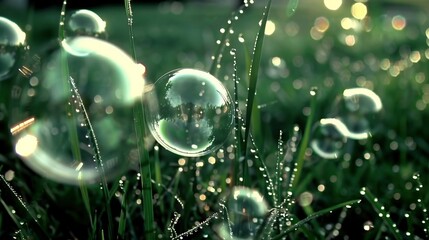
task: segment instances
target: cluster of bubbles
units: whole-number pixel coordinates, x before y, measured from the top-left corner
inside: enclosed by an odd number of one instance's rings
[[[351,88],[343,91],[342,97],[337,106],[337,117],[333,118],[325,118],[318,121],[313,128],[313,136],[310,145],[314,152],[321,157],[329,159],[337,158],[341,152],[347,139],[360,140],[369,138],[373,129],[371,122],[377,113],[381,111],[382,107],[382,103],[378,95],[366,88]]]
[[[151,91],[147,92],[145,96],[146,106],[146,120],[150,130],[155,139],[166,149],[176,154],[185,156],[194,157],[205,155],[218,149],[225,141],[231,132],[233,125],[233,106],[231,98],[227,90],[218,79],[206,72],[193,69],[178,69],[169,72],[162,76],[155,82]]]
[[[15,71],[19,62],[20,54],[23,50],[25,45],[26,35],[16,23],[4,17],[0,17],[0,81],[4,80],[10,77]]]
[[[246,240],[255,239],[256,235],[264,220],[268,214],[269,210],[268,204],[262,195],[257,190],[244,187],[234,187],[231,192],[225,203],[227,210],[227,217],[223,223],[218,226],[217,231],[220,237],[223,239]]]
[[[132,105],[142,97],[144,85],[143,69],[122,50],[107,41],[97,38],[104,34],[105,24],[98,15],[88,10],[80,10],[71,15],[68,21],[69,31],[65,39],[27,60],[21,68],[12,90],[12,103],[9,124],[16,152],[31,169],[43,176],[55,181],[71,184],[79,184],[79,182],[94,183],[99,182],[101,177],[113,178],[127,170],[133,160],[138,161],[135,152],[136,142],[133,126]],[[19,39],[9,43],[19,44],[23,41]]]

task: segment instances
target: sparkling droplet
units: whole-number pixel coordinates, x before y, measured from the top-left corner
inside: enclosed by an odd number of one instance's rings
[[[12,74],[16,73],[17,67],[20,61],[18,61],[24,50],[26,35],[17,24],[4,17],[0,17],[0,81],[10,77]]]
[[[164,75],[156,81],[153,91],[147,93],[146,121],[153,136],[164,148],[176,154],[193,157],[200,156],[216,150],[223,144],[229,135],[233,127],[233,106],[231,98],[228,92],[221,82],[208,73],[202,71],[191,69],[178,69],[170,72]]]
[[[39,70],[33,72],[32,77],[37,77],[39,84],[32,86],[28,84],[28,80],[25,76],[17,79],[16,86],[24,89],[20,94],[12,95],[13,113],[10,118],[11,131],[16,153],[24,159],[26,164],[36,172],[43,176],[62,183],[77,184],[81,181],[92,183],[98,182],[102,171],[96,169],[99,163],[103,166],[107,178],[113,178],[127,169],[130,161],[138,161],[133,150],[137,141],[134,136],[132,110],[134,102],[140,100],[143,92],[144,80],[139,72],[136,64],[127,54],[112,44],[96,38],[83,37],[67,38],[59,45],[44,54],[39,54],[44,61],[31,60],[31,65],[40,64]],[[30,98],[27,94],[26,88],[35,88],[36,94]],[[108,106],[115,110],[108,115],[105,110]],[[65,69],[64,60],[69,64]],[[100,97],[104,101],[97,101]]]

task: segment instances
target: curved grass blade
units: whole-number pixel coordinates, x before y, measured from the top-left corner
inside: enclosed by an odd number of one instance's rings
[[[289,17],[295,14],[297,8],[299,3],[299,0],[289,0],[287,7],[287,14]]]
[[[399,229],[395,226],[397,226],[392,220],[390,217],[389,213],[387,213],[379,202],[378,200],[372,193],[369,189],[364,187],[362,189],[360,193],[365,196],[365,197],[372,206],[377,213],[383,220],[383,221],[395,239],[399,240],[403,238],[399,235]]]
[[[145,235],[145,239],[151,240],[155,240],[155,226],[153,205],[151,168],[149,160],[149,155],[146,149],[144,144],[145,128],[143,104],[140,100],[133,105],[134,125],[137,138],[137,147],[140,161],[139,162],[140,166],[141,178],[140,178],[142,187],[143,197],[144,202],[143,205],[144,223]],[[137,61],[137,59],[134,41],[133,24],[133,17],[131,4],[131,0],[124,0],[126,14],[132,55],[135,61]]]
[[[360,198],[355,200],[347,201],[322,210],[314,213],[307,217],[297,222],[281,233],[273,237],[272,240],[276,240],[283,239],[288,233],[292,232],[301,227],[301,226],[314,219],[329,213],[333,211],[334,210],[345,207],[349,207],[354,204],[359,203],[361,202]]]
[[[271,0],[268,0],[264,10],[263,17],[261,21],[261,25],[255,41],[254,46],[251,66],[249,72],[249,87],[247,99],[247,104],[245,124],[244,142],[246,143],[244,145],[247,149],[248,138],[250,131],[252,114],[254,101],[256,93],[256,89],[258,77],[260,61],[261,61],[263,41],[264,39],[266,23],[268,19],[268,16],[271,5]]]
[[[305,153],[309,143],[311,130],[316,108],[317,90],[318,89],[313,88],[310,92],[311,97],[310,110],[311,108],[310,114],[307,120],[305,128],[304,133],[300,146],[298,153],[296,164],[297,162],[297,165],[295,171],[295,176],[292,182],[292,191],[296,190],[297,184],[299,181],[304,163],[305,157]]]
[[[243,7],[242,5],[239,10],[232,13],[230,17],[228,19],[227,24],[222,35],[220,40],[218,43],[218,48],[217,48],[215,53],[213,56],[213,60],[211,65],[209,69],[209,73],[215,76],[217,75],[218,67],[222,57],[222,53],[224,50],[229,37],[232,26],[233,18],[234,20],[237,16],[238,12],[242,11]]]
[[[10,206],[13,206],[16,212],[22,216],[26,216],[23,218],[30,228],[36,235],[40,239],[50,239],[47,233],[40,225],[37,220],[30,211],[27,207],[23,201],[12,187],[1,174],[0,177],[0,200],[8,213],[10,211],[6,202],[11,202]],[[16,220],[11,214],[13,220],[19,228],[23,227]]]
[[[119,219],[118,234],[118,239],[125,239],[126,222],[127,218],[128,208],[127,200],[128,194],[129,183],[127,180],[124,187],[123,194],[121,204],[121,211]]]

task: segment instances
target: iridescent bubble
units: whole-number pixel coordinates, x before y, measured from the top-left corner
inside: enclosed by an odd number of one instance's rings
[[[4,17],[0,17],[0,81],[5,79],[9,77],[13,72],[19,61],[18,60],[20,54],[25,44],[26,35],[17,24]]]
[[[155,83],[152,90],[144,96],[147,101],[146,114],[146,120],[150,130],[155,139],[166,149],[176,154],[191,157],[195,157],[207,154],[218,149],[225,141],[231,132],[233,125],[233,107],[229,93],[222,83],[209,73],[193,69],[179,69],[167,73],[158,79]]]
[[[97,14],[90,10],[82,9],[83,10],[78,10],[71,15],[68,21],[68,30],[70,31],[69,36],[86,36],[101,37],[105,35],[106,22],[101,19]]]
[[[138,161],[135,156],[136,141],[133,126],[132,105],[142,97],[144,81],[139,68],[129,56],[117,47],[105,41],[90,37],[67,38],[58,45],[50,49],[43,55],[34,56],[31,62],[24,64],[29,71],[25,70],[13,87],[10,125],[15,151],[31,169],[43,176],[62,183],[77,184],[81,181],[92,183],[98,182],[103,172],[97,161],[101,158],[107,179],[113,178],[127,169],[132,161]]]
[[[344,112],[340,114],[341,119],[347,127],[349,131],[349,135],[347,137],[351,139],[355,139],[359,140],[368,138],[371,133],[371,126],[370,122],[375,116],[382,108],[382,104],[381,100],[377,94],[370,90],[365,88],[353,88],[344,90],[343,97],[345,108]]]
[[[310,144],[311,147],[316,154],[323,158],[329,159],[333,159],[338,157],[347,139],[346,136],[348,136],[349,132],[347,128],[341,120],[334,118],[324,118],[319,121],[315,126],[313,130],[312,137]]]
[[[245,240],[255,239],[257,233],[268,213],[268,204],[263,196],[256,190],[244,187],[234,187],[225,204],[228,210],[229,222],[225,222],[219,225],[217,231],[222,239]]]

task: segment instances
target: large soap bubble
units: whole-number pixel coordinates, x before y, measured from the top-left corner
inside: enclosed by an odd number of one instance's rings
[[[4,17],[0,17],[0,81],[5,79],[9,77],[13,72],[13,70],[17,67],[19,55],[19,52],[22,51],[23,47],[25,44],[26,35],[17,24]]]
[[[256,190],[244,187],[234,187],[232,191],[227,199],[225,204],[227,208],[229,219],[225,219],[231,222],[225,221],[219,225],[217,231],[220,236],[224,239],[245,240],[255,239],[257,233],[262,224],[263,221],[267,216],[269,209],[268,204],[263,196]]]
[[[147,102],[146,112],[145,116],[150,130],[155,139],[165,148],[174,153],[185,156],[195,157],[207,154],[219,148],[225,141],[231,132],[233,125],[233,107],[230,96],[224,86],[213,76],[208,73],[199,70],[191,69],[179,69],[170,72],[164,75],[155,82],[152,90],[145,95]]]
[[[143,91],[144,81],[140,69],[127,54],[110,43],[91,37],[77,37],[64,39],[60,45],[48,51],[43,55],[33,56],[33,62],[27,64],[22,67],[22,75],[19,81],[13,86],[12,95],[12,108],[10,124],[16,153],[21,156],[24,162],[36,172],[46,177],[59,182],[76,184],[80,181],[91,183],[98,182],[102,173],[97,162],[101,158],[106,178],[112,178],[126,170],[133,159],[136,140],[133,128],[132,107],[135,101],[140,101]]]
[[[345,109],[343,109],[339,116],[344,123],[347,127],[349,131],[348,138],[353,139],[359,140],[368,138],[371,134],[372,127],[370,122],[375,118],[375,114],[381,111],[382,107],[382,103],[380,97],[372,91],[368,89],[364,88],[351,88],[344,90],[343,95],[344,106],[340,106]]]
[[[330,159],[336,159],[342,150],[343,146],[347,140],[346,136],[348,136],[349,132],[346,126],[339,119],[333,118],[324,118],[315,124],[312,134],[312,140],[310,141],[310,145],[314,152],[318,155],[323,158]]]
[[[68,21],[67,28],[69,36],[86,36],[101,37],[101,38],[105,37],[106,22],[94,12],[86,9],[78,10],[71,15]]]

